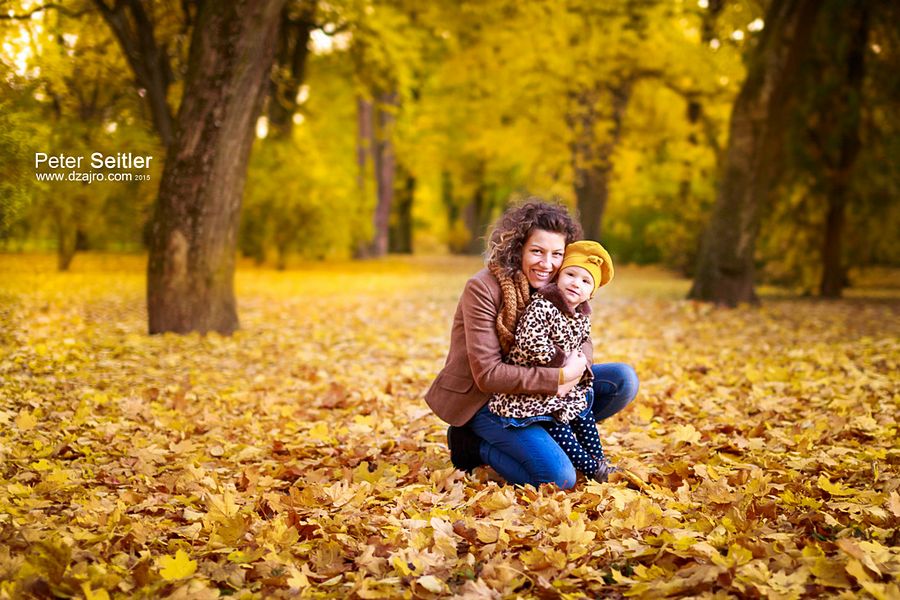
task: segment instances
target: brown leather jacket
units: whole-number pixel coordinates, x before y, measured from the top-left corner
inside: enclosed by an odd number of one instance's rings
[[[496,320],[502,300],[500,286],[496,279],[486,268],[469,279],[459,300],[451,331],[450,349],[444,366],[425,395],[427,403],[437,416],[449,424],[459,426],[464,425],[489,399],[492,393],[553,395],[558,389],[559,368],[553,367],[522,367],[504,363],[496,330]],[[592,358],[592,346],[588,340],[583,349],[590,365]]]

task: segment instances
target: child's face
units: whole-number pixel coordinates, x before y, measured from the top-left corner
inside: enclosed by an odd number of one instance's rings
[[[588,300],[593,292],[594,286],[593,278],[589,271],[581,267],[575,266],[568,266],[560,271],[557,284],[562,293],[565,300],[569,307],[574,310],[575,307]]]

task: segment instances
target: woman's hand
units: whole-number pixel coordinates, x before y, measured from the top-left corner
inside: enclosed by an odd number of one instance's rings
[[[580,380],[585,370],[588,368],[587,359],[580,348],[575,350],[568,356],[562,369],[563,373],[563,383],[558,386],[557,394],[562,396],[567,394]]]

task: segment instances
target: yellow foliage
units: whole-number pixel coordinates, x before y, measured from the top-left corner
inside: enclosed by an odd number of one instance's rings
[[[195,573],[197,569],[197,562],[192,560],[184,550],[178,550],[174,556],[163,556],[159,558],[160,568],[160,575],[167,581],[173,581],[189,577]]]

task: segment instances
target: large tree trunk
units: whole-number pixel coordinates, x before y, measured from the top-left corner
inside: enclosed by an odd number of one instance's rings
[[[724,158],[712,219],[704,235],[693,285],[689,293],[690,298],[733,306],[741,302],[757,302],[754,286],[754,252],[761,208],[766,201],[776,178],[786,107],[799,62],[807,47],[819,5],[819,0],[786,0],[772,3],[765,19],[765,29],[749,61],[748,74],[732,110],[729,145]]]
[[[824,187],[828,206],[822,252],[823,271],[820,286],[821,297],[840,298],[847,277],[842,264],[842,239],[845,221],[845,211],[852,173],[861,145],[859,130],[861,118],[861,98],[865,69],[865,58],[869,26],[869,7],[866,0],[856,0],[829,15],[829,31],[837,31],[838,36],[849,28],[846,43],[839,46],[846,49],[846,57],[836,65],[829,65],[825,68],[839,68],[838,94],[830,94],[823,108],[837,118],[835,122],[838,131],[831,138],[839,140],[837,145],[827,144],[828,147],[836,148],[836,156],[825,154],[826,162]]]
[[[199,331],[231,334],[238,326],[233,284],[237,232],[248,159],[273,59],[281,9],[285,0],[235,0],[226,3],[207,0],[200,5],[191,44],[189,65],[173,143],[166,158],[151,232],[147,290],[150,333]]]

